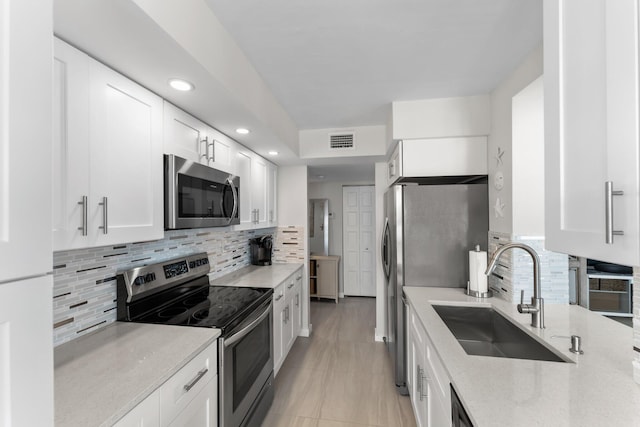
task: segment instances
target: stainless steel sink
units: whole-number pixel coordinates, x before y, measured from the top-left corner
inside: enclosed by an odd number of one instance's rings
[[[456,338],[468,355],[473,355],[562,362],[568,362],[543,345],[496,311],[488,307],[448,306],[441,305],[432,306]]]

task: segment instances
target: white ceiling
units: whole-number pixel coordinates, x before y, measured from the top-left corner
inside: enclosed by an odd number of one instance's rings
[[[542,0],[203,0],[225,27],[299,129],[340,128],[386,124],[390,103],[394,101],[483,94],[495,88],[542,39]],[[57,35],[236,139],[267,158],[266,150],[275,149],[282,153],[275,162],[279,164],[302,164],[294,151],[225,91],[212,76],[130,0],[54,0],[54,28]],[[332,159],[308,161],[310,181],[321,175],[331,180],[354,181],[374,181],[373,158],[336,161]],[[197,90],[186,95],[173,93],[166,85],[167,76],[188,75],[196,82]],[[232,132],[240,123],[253,129],[250,136],[238,136]]]
[[[484,94],[496,87],[542,39],[542,0],[415,0],[204,0],[235,40],[300,129],[335,128],[385,124],[390,102],[395,101]]]

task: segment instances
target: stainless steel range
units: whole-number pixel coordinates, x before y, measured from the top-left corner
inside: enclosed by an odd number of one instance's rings
[[[219,427],[231,427],[260,425],[273,402],[273,364],[272,331],[273,319],[271,296],[274,290],[267,288],[257,288],[210,286],[207,274],[209,270],[209,262],[206,252],[194,255],[170,260],[125,271],[117,275],[117,320],[161,324],[219,328],[223,333],[218,341],[219,403]]]

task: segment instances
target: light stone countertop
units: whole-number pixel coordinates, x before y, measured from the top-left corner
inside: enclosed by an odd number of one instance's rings
[[[303,264],[293,263],[283,263],[281,264],[273,264],[269,266],[260,266],[250,265],[218,278],[210,280],[210,285],[215,286],[255,287],[262,288],[274,288],[289,277],[298,269],[304,266]]]
[[[531,315],[518,313],[515,305],[495,297],[484,300],[466,296],[461,288],[404,287],[404,292],[433,343],[465,408],[476,427],[583,426],[640,426],[640,385],[633,381],[633,329],[578,306],[545,304],[545,330],[530,327]],[[467,355],[444,323],[433,309],[431,305],[490,305],[534,336],[576,363],[564,363],[514,359]],[[568,351],[571,335],[581,335],[584,354],[576,355]]]
[[[114,323],[93,333],[64,344],[54,349],[54,379],[55,425],[61,427],[111,425],[142,401],[199,353],[216,340],[220,334],[219,329],[118,322]]]

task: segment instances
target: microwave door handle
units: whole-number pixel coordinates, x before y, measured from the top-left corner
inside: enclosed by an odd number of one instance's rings
[[[227,182],[231,188],[233,196],[234,202],[232,213],[228,221],[228,226],[232,222],[237,213],[238,207],[238,197],[237,192],[232,179],[231,177],[227,177]]]

